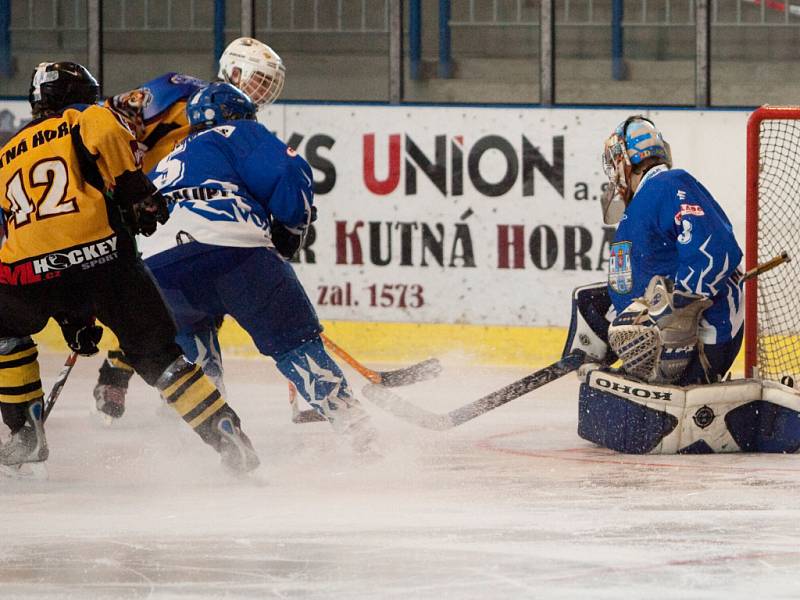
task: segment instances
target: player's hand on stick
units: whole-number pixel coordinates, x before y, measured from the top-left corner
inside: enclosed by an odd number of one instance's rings
[[[103,334],[103,328],[95,324],[94,319],[79,318],[72,315],[62,314],[57,317],[57,321],[61,328],[63,337],[71,350],[81,356],[92,356],[100,350],[98,346]]]

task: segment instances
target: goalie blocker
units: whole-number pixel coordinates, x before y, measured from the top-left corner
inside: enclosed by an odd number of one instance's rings
[[[700,454],[730,452],[794,453],[800,449],[800,391],[775,382],[750,379],[684,387],[644,383],[602,370],[593,370],[580,388],[578,430],[579,437],[618,452],[637,454]]]

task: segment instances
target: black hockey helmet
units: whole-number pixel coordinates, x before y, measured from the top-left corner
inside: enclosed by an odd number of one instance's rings
[[[43,62],[36,67],[32,75],[29,93],[29,100],[34,118],[39,117],[52,112],[56,112],[71,104],[95,104],[99,98],[99,84],[92,74],[83,66],[77,63],[65,61],[63,62]]]

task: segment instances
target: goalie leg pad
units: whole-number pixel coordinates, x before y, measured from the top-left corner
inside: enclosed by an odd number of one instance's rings
[[[603,447],[624,453],[641,454],[652,452],[669,435],[677,428],[679,421],[677,416],[667,411],[667,404],[673,392],[619,378],[603,376],[589,377],[593,384],[583,383],[580,389],[578,431],[580,437]],[[625,395],[630,395],[643,401],[628,400]]]
[[[746,380],[685,387],[646,384],[602,371],[593,371],[580,391],[578,432],[581,437],[604,447],[624,453],[687,454],[729,452],[762,452],[793,453],[800,450],[800,392],[777,383]]]
[[[762,400],[749,403],[731,411],[724,417],[728,429],[741,449],[746,452],[783,453],[795,453],[800,447],[800,412]]]
[[[761,401],[751,403],[731,411],[725,417],[726,424],[737,443],[744,451],[778,453],[796,453],[800,448],[800,393],[794,389],[775,382],[764,381],[762,387]]]

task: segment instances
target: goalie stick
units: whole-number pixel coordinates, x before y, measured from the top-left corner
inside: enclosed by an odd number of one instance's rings
[[[444,414],[433,413],[406,401],[396,394],[382,386],[368,384],[363,391],[365,397],[378,406],[403,420],[420,427],[435,430],[447,430],[458,426],[543,386],[579,368],[584,362],[586,355],[581,350],[576,350],[548,366],[524,377],[500,389],[461,407]],[[747,271],[742,277],[742,281],[747,281],[791,260],[787,252],[781,254]]]
[[[386,388],[372,384],[365,386],[363,393],[373,403],[403,420],[421,427],[434,430],[447,430],[460,425],[545,385],[579,368],[584,362],[585,355],[581,350],[576,350],[550,365],[526,376],[500,389],[484,396],[466,405],[444,414],[439,414],[428,411],[406,401]]]

